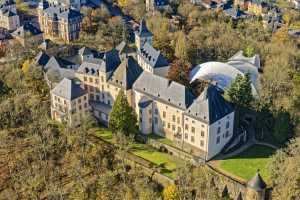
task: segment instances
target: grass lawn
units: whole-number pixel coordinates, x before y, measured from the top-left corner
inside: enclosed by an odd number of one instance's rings
[[[166,153],[159,152],[158,150],[147,144],[137,143],[132,143],[131,146],[130,150],[133,154],[143,158],[157,165],[161,165],[162,168],[161,173],[169,177],[174,178],[176,177],[175,171],[178,167],[182,166],[184,162],[183,161],[172,156]],[[111,131],[103,128],[96,131],[96,135],[101,138],[108,142],[113,143],[113,137]]]
[[[264,180],[268,183],[270,183],[270,176],[267,164],[270,162],[270,156],[276,151],[272,149],[272,148],[260,145],[254,145],[239,155],[228,159],[219,161],[218,165],[219,165],[220,169],[226,171],[247,181],[253,177],[257,170],[258,168],[260,171],[260,173]]]

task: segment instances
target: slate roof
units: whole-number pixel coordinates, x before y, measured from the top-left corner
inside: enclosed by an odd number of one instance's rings
[[[92,49],[91,49],[87,47],[81,47],[83,48],[79,49],[78,53],[81,55],[89,55],[93,54]]]
[[[144,19],[143,18],[140,22],[139,29],[134,33],[136,34],[140,37],[150,37],[154,35],[148,30],[148,29],[146,25],[146,23]]]
[[[67,8],[63,6],[57,5],[50,5],[50,6],[45,8],[44,10],[44,14],[45,14],[49,17],[57,20],[61,20],[62,19],[68,21],[79,18],[82,18],[82,16],[79,11],[77,11],[71,8]]]
[[[127,54],[127,55],[135,52],[134,49],[129,47],[125,41],[123,41],[115,48],[119,53],[121,55]]]
[[[83,62],[78,69],[77,73],[78,72],[85,74],[94,76],[98,76],[99,75],[99,71],[101,67],[102,60],[96,59],[90,59],[88,60]],[[97,62],[98,60],[99,62],[99,63]]]
[[[144,71],[135,82],[133,85],[134,89],[153,98],[174,106],[181,109],[187,109],[191,104],[193,102],[194,96],[189,89],[182,85],[178,83],[148,72]]]
[[[229,8],[224,10],[225,14],[229,16],[234,19],[244,18],[246,15],[242,10],[235,8]]]
[[[145,108],[149,106],[153,102],[149,97],[143,96],[140,100],[138,104],[139,107],[141,108]]]
[[[86,94],[87,92],[77,83],[73,80],[66,78],[64,78],[51,92],[56,95],[63,98],[68,100],[72,100],[82,96]]]
[[[130,57],[124,59],[120,65],[118,67],[113,73],[111,77],[110,77],[108,81],[126,90],[131,89],[133,84],[141,74],[143,71],[142,69],[134,59],[130,55]]]
[[[14,0],[0,0],[0,9],[4,7],[16,4]]]
[[[48,62],[50,58],[47,54],[42,51],[40,52],[39,52],[37,56],[36,55],[35,60],[36,64],[43,66],[45,66]]]
[[[260,175],[258,171],[253,178],[247,183],[247,187],[249,187],[255,190],[256,191],[260,191],[264,190],[267,186],[266,184]]]
[[[41,30],[30,23],[25,23],[24,25],[15,30],[12,34],[14,36],[16,36],[20,37],[25,38],[26,35],[29,34],[33,36],[35,36],[43,33],[42,32]]]
[[[119,65],[121,62],[118,51],[115,49],[113,49],[109,51],[104,53],[102,65],[101,64],[102,69],[106,72],[110,72],[115,70]]]
[[[156,68],[164,67],[169,65],[168,61],[167,61],[161,53],[152,47],[149,43],[145,43],[138,52],[138,53],[151,67]]]
[[[209,85],[209,86],[205,88],[203,92],[199,95],[197,99],[195,99],[191,106],[190,106],[186,112],[186,114],[197,119],[207,122],[210,124],[212,124],[230,113],[234,111],[234,110],[233,106],[229,103],[225,101],[225,100],[220,93],[220,91],[217,87],[213,85]]]
[[[154,0],[155,7],[156,6],[163,6],[168,5],[168,1],[166,0]]]
[[[75,77],[75,71],[77,70],[76,66],[77,65],[61,58],[57,58],[53,56],[49,59],[49,60],[47,64],[45,65],[43,70],[47,72],[50,71],[56,71],[60,76],[60,78],[69,78],[71,79]]]

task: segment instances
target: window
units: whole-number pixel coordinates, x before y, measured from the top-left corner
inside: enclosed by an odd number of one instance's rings
[[[102,75],[101,78],[101,82],[104,82],[104,79]]]
[[[162,122],[163,127],[165,127],[165,121]]]
[[[89,78],[89,82],[92,83],[93,81],[93,79],[91,78]]]
[[[188,134],[186,132],[185,134],[185,138],[187,141],[188,137]]]
[[[172,125],[172,130],[175,131],[176,129],[175,125]]]
[[[149,112],[150,116],[152,114],[152,110],[150,108]]]
[[[91,92],[94,92],[94,88],[95,87],[91,86],[89,87]]]
[[[227,139],[229,136],[229,131],[226,131],[225,136]]]
[[[168,123],[168,129],[170,129],[170,123]]]
[[[166,113],[167,112],[163,111],[163,118],[166,118]]]
[[[185,130],[188,130],[189,129],[188,124],[185,124]]]
[[[155,114],[158,115],[158,109],[155,109]]]
[[[86,98],[88,97],[84,96],[84,100],[88,99]]]
[[[226,129],[228,129],[230,125],[230,122],[228,120],[226,124]]]
[[[195,140],[193,135],[192,137],[191,135],[191,142],[195,143],[194,142]]]
[[[84,81],[87,81],[87,77],[84,76]]]
[[[149,123],[152,124],[152,120],[153,119],[149,118]]]
[[[177,121],[176,120],[176,118],[174,114],[172,117],[173,122]]]
[[[178,129],[178,133],[181,133],[181,127],[178,127],[177,131]]]
[[[65,99],[64,101],[64,105],[68,104],[67,103]]]
[[[157,124],[158,124],[158,118],[156,116],[154,119],[154,123]]]
[[[204,145],[204,141],[202,140],[200,140],[200,146],[203,147]]]
[[[95,79],[95,83],[98,84],[99,84],[99,79]]]
[[[204,137],[205,134],[203,130],[202,130],[200,134],[201,134],[201,137]]]
[[[78,103],[80,104],[81,103],[81,99],[78,99]]]
[[[84,108],[87,108],[87,103],[85,103],[84,106]]]
[[[79,109],[80,110],[82,110],[82,106],[80,104]]]
[[[219,134],[221,131],[221,127],[218,127],[217,133]]]
[[[177,117],[177,123],[180,124],[180,117]]]
[[[96,88],[96,93],[100,93],[100,89],[96,87],[95,90]]]
[[[195,127],[192,127],[191,130],[192,133],[195,133]]]
[[[100,96],[98,95],[96,95],[96,101],[100,101]]]
[[[216,144],[219,144],[220,142],[220,136],[218,136],[217,139]]]
[[[94,100],[94,94],[90,94],[90,99],[93,100]]]
[[[110,105],[111,105],[111,104],[110,100],[107,100],[107,104]]]

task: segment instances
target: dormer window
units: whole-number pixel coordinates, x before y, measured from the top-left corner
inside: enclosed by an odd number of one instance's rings
[[[179,106],[181,106],[181,103],[179,103]]]
[[[160,97],[160,94],[156,95],[159,97]]]
[[[170,98],[168,100],[170,103]]]
[[[143,88],[144,91],[147,89]]]

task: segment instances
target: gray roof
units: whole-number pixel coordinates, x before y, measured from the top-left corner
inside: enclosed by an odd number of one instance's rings
[[[126,90],[131,89],[133,84],[143,71],[142,69],[134,59],[130,55],[130,57],[124,59],[120,65],[118,67],[113,73],[111,77],[109,78],[109,82],[121,87]]]
[[[29,36],[33,36],[37,35],[42,34],[42,31],[41,30],[30,23],[25,23],[24,25],[15,30],[12,34],[12,35],[24,38],[28,35]]]
[[[190,106],[186,112],[186,114],[197,119],[202,120],[210,124],[211,124],[217,121],[230,113],[234,111],[234,110],[231,104],[224,99],[220,93],[219,89],[216,86],[210,85],[209,86],[205,88],[203,92],[199,95],[197,99],[195,99],[191,106]]]
[[[120,55],[125,54],[130,54],[135,52],[133,48],[130,48],[126,42],[124,41],[122,41],[116,48],[116,49],[119,53]]]
[[[134,33],[136,34],[140,37],[151,37],[152,35],[152,34],[148,29],[146,25],[146,23],[144,19],[143,18],[140,22],[139,29]]]
[[[79,55],[93,55],[92,49],[91,49],[87,47],[83,47],[78,51]]]
[[[184,109],[188,108],[191,104],[194,98],[194,97],[190,90],[183,85],[182,85],[178,83],[159,76],[157,75],[152,74],[148,72],[144,71],[135,82],[133,86],[134,89],[146,95],[151,96],[151,98],[159,100],[177,107],[177,108]]]
[[[52,56],[49,60],[47,64],[45,65],[43,70],[47,72],[50,70],[51,71],[57,71],[60,75],[61,78],[69,78],[71,79],[75,77],[75,72],[77,69],[76,65],[75,64],[63,59],[54,57]]]
[[[98,76],[99,75],[99,71],[101,67],[102,60],[98,59],[90,59],[88,60],[83,62],[80,67],[79,67],[77,72],[79,72],[85,74],[94,76]]]
[[[56,95],[61,97],[65,99],[72,100],[82,96],[86,94],[87,92],[77,83],[73,80],[66,78],[64,78],[51,92]]]
[[[50,58],[47,54],[42,51],[40,52],[39,52],[37,56],[36,55],[35,60],[36,64],[43,66],[45,66],[48,62]]]
[[[152,47],[149,43],[145,43],[138,52],[138,53],[151,67],[156,68],[168,66],[169,64],[168,62],[161,53]]]
[[[0,0],[0,8],[1,8],[12,5],[16,4],[14,0]]]
[[[258,171],[253,178],[247,183],[247,187],[249,187],[257,191],[261,191],[265,189],[267,186],[266,184],[260,175]]]
[[[70,21],[76,19],[80,19],[82,18],[81,13],[71,8],[67,8],[63,6],[57,5],[50,5],[50,6],[45,8],[44,10],[44,14],[45,14],[49,17],[58,20],[64,19],[62,20]]]

